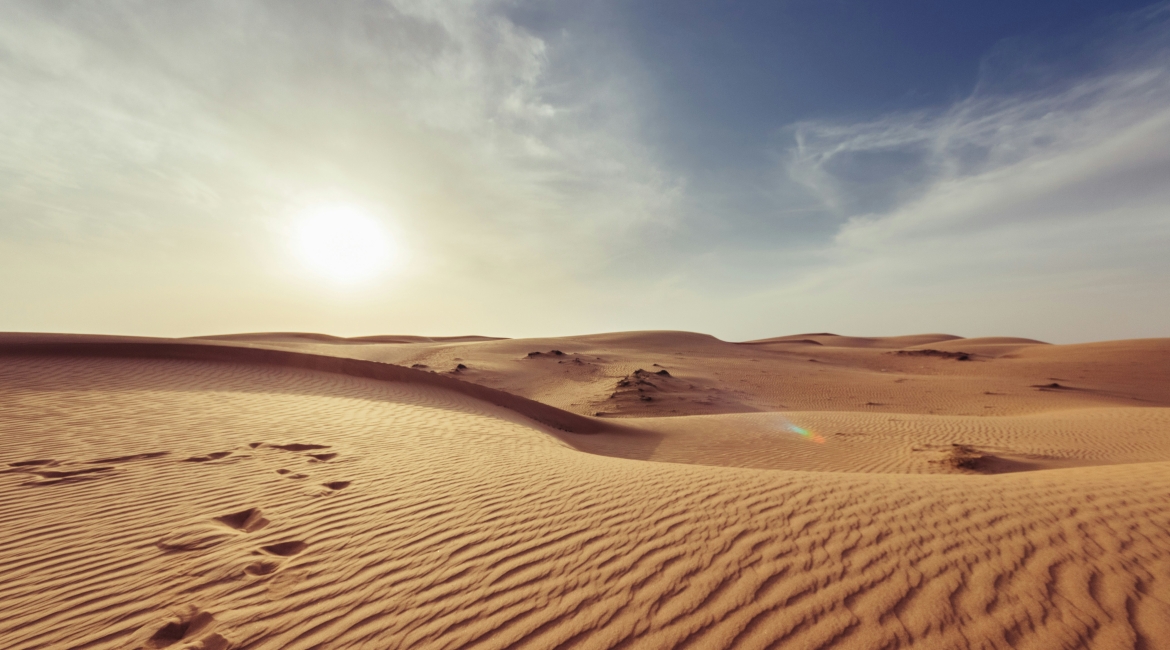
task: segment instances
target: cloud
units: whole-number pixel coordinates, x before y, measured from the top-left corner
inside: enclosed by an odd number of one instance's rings
[[[1043,62],[1019,60],[1010,68],[989,66],[973,94],[947,108],[893,114],[858,123],[805,122],[792,126],[794,145],[786,152],[786,177],[808,189],[840,224],[830,241],[820,247],[820,261],[769,295],[816,306],[824,316],[895,330],[920,322],[968,333],[1012,332],[1024,321],[1034,331],[1071,339],[1166,334],[1159,326],[1170,314],[1162,279],[1170,276],[1170,97],[1170,32],[1166,4],[1116,22],[1111,33],[1096,44],[1094,70],[1054,76],[1050,61],[1044,71],[1046,85],[1029,88],[1015,82]],[[1114,317],[1085,313],[1094,304],[1100,311],[1121,309],[1132,318],[1119,332]]]
[[[142,236],[243,253],[220,241],[225,228],[245,240],[269,239],[297,204],[328,200],[355,201],[383,214],[436,268],[477,266],[504,275],[539,261],[560,270],[602,260],[625,233],[668,218],[679,184],[634,137],[639,118],[634,89],[610,78],[604,86],[583,79],[550,78],[550,45],[507,19],[506,2],[356,1],[344,2],[118,2],[105,4],[13,2],[0,9],[0,108],[7,118],[0,127],[0,200],[7,213],[0,232],[11,241],[70,241],[135,249]],[[544,244],[569,240],[576,244],[552,254]]]
[[[760,130],[761,151],[730,163],[736,147],[702,159],[723,162],[689,171],[650,138],[686,121],[654,89],[621,29],[605,20],[576,23],[557,14],[543,23],[569,28],[534,32],[513,18],[524,4],[499,0],[212,1],[203,3],[133,0],[102,3],[17,1],[0,4],[0,280],[0,302],[16,306],[5,328],[180,334],[251,329],[314,329],[342,334],[403,331],[516,335],[647,327],[689,328],[740,340],[805,329],[896,333],[924,329],[1076,339],[1159,334],[1170,313],[1162,280],[1169,275],[1170,102],[1168,4],[1096,26],[1075,58],[1037,42],[1010,41],[989,54],[976,90],[955,104],[845,121],[809,120],[780,129],[781,141]],[[287,249],[291,215],[321,201],[357,204],[384,221],[411,255],[401,274],[359,295],[338,293],[300,273]],[[782,162],[779,171],[759,161],[769,152]]]

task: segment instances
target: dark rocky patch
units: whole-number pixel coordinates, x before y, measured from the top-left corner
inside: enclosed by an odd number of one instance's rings
[[[45,479],[58,479],[89,474],[107,472],[116,469],[112,467],[97,467],[95,468],[90,468],[67,471],[39,470],[29,470],[27,472]]]
[[[915,356],[920,357],[924,356],[953,359],[959,361],[968,361],[972,359],[972,354],[964,352],[954,352],[931,349],[925,349],[921,350],[900,350],[886,354],[894,354],[900,356]]]
[[[304,443],[291,443],[293,444],[281,445],[273,445],[274,448],[283,450],[297,452],[330,448],[328,445],[324,445]]]
[[[221,459],[231,455],[232,452],[228,451],[223,451],[221,452],[213,452],[203,456],[195,456],[184,459],[184,462],[207,462]]]
[[[115,457],[88,461],[91,464],[117,463],[156,458],[167,455],[171,452],[165,451],[153,452]]]

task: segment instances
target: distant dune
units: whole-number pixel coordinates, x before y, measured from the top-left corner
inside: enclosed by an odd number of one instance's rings
[[[876,338],[814,333],[735,343],[688,332],[630,332],[555,338],[376,336],[348,339],[305,333],[248,334],[176,339],[37,334],[0,334],[0,562],[1,648],[825,648],[1161,648],[1170,644],[1170,338],[1062,345],[1009,337],[968,339],[942,334]]]
[[[291,343],[313,342],[339,344],[353,343],[357,344],[384,343],[388,344],[401,343],[468,342],[502,340],[497,337],[476,336],[472,335],[466,336],[432,337],[405,335],[381,335],[346,338],[314,333],[274,332],[272,333],[252,333],[190,337],[198,340],[221,341],[260,342],[276,343],[280,342]]]
[[[745,342],[750,345],[796,342],[812,342],[833,347],[864,348],[880,348],[897,349],[949,341],[958,340],[962,337],[944,334],[929,334],[893,337],[859,337],[843,336],[827,333],[816,333],[772,338]]]

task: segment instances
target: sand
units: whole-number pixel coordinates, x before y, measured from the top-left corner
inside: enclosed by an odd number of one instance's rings
[[[883,339],[810,334],[737,344],[683,332],[640,332],[534,340],[393,336],[346,339],[293,333],[169,339],[10,334],[0,336],[0,603],[0,648],[898,648],[1170,648],[1170,339],[1055,345],[1024,339],[966,339],[938,334]]]

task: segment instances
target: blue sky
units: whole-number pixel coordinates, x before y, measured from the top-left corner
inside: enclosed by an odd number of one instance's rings
[[[729,167],[758,164],[760,135],[804,119],[860,119],[887,112],[957,102],[974,91],[987,57],[1000,48],[1047,48],[1048,64],[1065,67],[1064,74],[1082,72],[1093,63],[1077,58],[1108,27],[1108,21],[1147,6],[1149,2],[929,2],[799,1],[791,2],[663,2],[539,3],[518,5],[509,13],[517,22],[554,43],[563,30],[580,35],[604,34],[593,46],[613,47],[613,40],[644,68],[644,78],[652,92],[655,112],[664,119],[653,130],[656,143],[702,168],[711,163]]]
[[[333,2],[28,2],[0,5],[0,9],[0,329],[170,335],[269,330],[529,336],[637,329],[689,329],[737,341],[809,330],[881,335],[942,331],[968,336],[1021,335],[1062,342],[1165,335],[1170,315],[1170,5],[1139,2],[575,2],[371,0]],[[386,259],[356,267],[379,270],[358,281],[298,258],[298,227],[354,213],[382,232]]]

